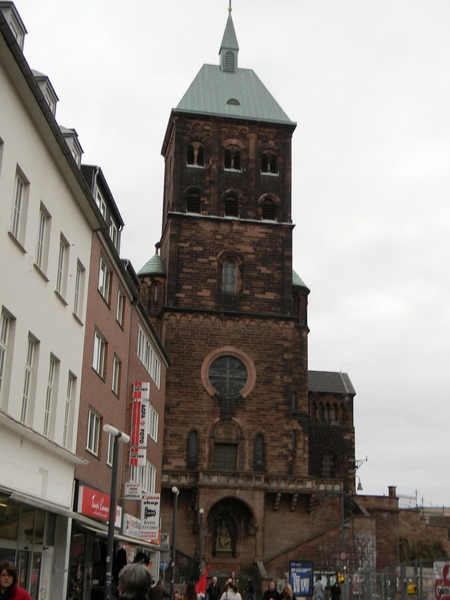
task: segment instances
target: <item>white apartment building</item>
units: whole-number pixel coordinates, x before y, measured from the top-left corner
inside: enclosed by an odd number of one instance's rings
[[[55,119],[57,97],[47,77],[30,69],[22,53],[25,28],[13,3],[0,0],[0,457],[0,560],[12,560],[19,568],[21,585],[29,590],[34,599],[64,598],[67,590],[69,536],[72,515],[74,468],[83,461],[75,453],[92,233],[105,225],[80,171],[81,150],[74,130],[59,128]]]

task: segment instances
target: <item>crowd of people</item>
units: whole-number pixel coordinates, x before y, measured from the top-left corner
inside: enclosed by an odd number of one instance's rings
[[[126,558],[115,573],[116,586],[118,590],[118,600],[163,600],[170,597],[170,593],[164,586],[160,579],[155,585],[148,567],[149,562],[146,554],[141,552],[136,555],[133,564],[126,564]],[[221,590],[217,577],[213,576],[204,594],[198,592],[195,582],[188,583],[182,595],[178,589],[174,589],[174,600],[244,600],[239,590],[239,581],[233,571],[227,580],[223,591]],[[32,596],[18,585],[18,576],[16,567],[11,562],[0,562],[0,600],[32,600]],[[277,590],[276,582],[272,580],[263,594],[262,600],[296,600],[294,593],[290,584],[285,585],[281,591]],[[330,590],[331,600],[340,600],[341,590],[337,582],[330,586],[325,586],[319,575],[314,584],[314,600],[325,600],[325,591]],[[255,600],[255,588],[252,580],[249,576],[244,590],[245,600]]]

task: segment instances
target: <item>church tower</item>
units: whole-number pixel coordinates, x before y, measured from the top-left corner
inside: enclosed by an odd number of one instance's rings
[[[157,253],[139,272],[142,299],[160,334],[172,362],[167,377],[163,460],[162,507],[163,531],[171,531],[173,485],[180,490],[178,505],[177,552],[181,552],[180,567],[203,558],[215,573],[247,570],[297,540],[300,528],[305,534],[315,528],[311,514],[322,466],[318,453],[314,460],[315,475],[310,468],[310,432],[320,446],[321,430],[311,429],[308,396],[307,335],[307,300],[309,291],[292,266],[291,173],[291,138],[296,127],[254,72],[238,66],[239,48],[230,10],[219,53],[219,65],[204,65],[171,115],[162,147],[165,164],[162,234]],[[354,391],[348,379],[349,389],[342,385],[340,400],[352,402]],[[348,438],[349,465],[341,467],[341,475],[354,460],[352,440]],[[315,411],[320,404],[321,388],[317,383]],[[352,414],[347,410],[349,429],[353,433]],[[203,542],[198,535],[202,520]]]

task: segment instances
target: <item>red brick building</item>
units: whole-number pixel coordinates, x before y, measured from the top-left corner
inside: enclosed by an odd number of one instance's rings
[[[291,559],[313,559],[316,570],[341,568],[342,523],[365,511],[352,503],[355,481],[353,402],[355,391],[346,373],[308,372],[307,287],[292,268],[291,178],[292,174],[291,139],[297,124],[292,122],[252,70],[238,68],[238,45],[230,12],[221,46],[219,66],[204,65],[176,108],[172,110],[162,148],[165,164],[162,236],[156,254],[138,274],[141,280],[141,299],[155,325],[173,362],[167,378],[162,490],[162,529],[171,532],[174,485],[179,489],[177,532],[177,580],[196,576],[200,559],[211,565],[211,572],[227,574],[232,570],[252,574],[257,564],[259,576],[284,578]],[[374,543],[376,523],[370,520],[368,544]]]
[[[153,572],[156,577],[158,565],[158,546],[140,540],[139,524],[141,513],[141,501],[124,499],[124,483],[129,482],[142,483],[142,493],[150,494],[159,493],[161,480],[165,374],[169,360],[156,332],[139,300],[138,291],[139,280],[130,263],[119,256],[122,219],[100,168],[82,165],[81,170],[106,224],[104,229],[93,234],[87,308],[76,454],[85,460],[85,464],[77,466],[75,474],[75,510],[79,513],[73,524],[70,560],[70,584],[68,597],[90,598],[103,593],[105,570],[106,536],[112,471],[114,437],[103,431],[103,425],[108,424],[130,435],[134,382],[149,382],[150,390],[146,456],[145,465],[130,468],[130,445],[119,443],[118,475],[116,492],[119,510],[117,520],[115,555],[121,546],[125,549],[130,562],[137,551],[145,551],[154,564]]]

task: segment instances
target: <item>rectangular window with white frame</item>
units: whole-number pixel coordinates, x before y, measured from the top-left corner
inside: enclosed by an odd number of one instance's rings
[[[56,291],[60,297],[64,299],[66,295],[68,275],[69,255],[70,245],[66,238],[61,233],[60,238],[58,260],[56,282]]]
[[[97,412],[92,409],[88,409],[88,416],[87,439],[86,449],[91,453],[98,457],[99,454],[100,442],[101,420],[101,416]]]
[[[93,360],[92,366],[95,370],[104,380],[105,376],[106,354],[107,342],[99,332],[95,330],[94,337]]]
[[[44,416],[43,435],[46,437],[53,437],[54,431],[54,421],[57,402],[57,398],[56,396],[58,384],[58,372],[59,362],[52,354],[50,357],[45,404],[44,411]]]
[[[12,344],[13,326],[15,320],[5,308],[3,308],[1,313],[0,330],[0,406],[4,407],[8,398],[8,391],[10,379],[12,357],[12,353],[10,350]],[[3,402],[3,398],[5,398],[5,402]]]
[[[63,447],[70,448],[72,441],[72,429],[74,400],[76,388],[76,378],[73,374],[69,372],[67,384],[65,405],[63,427]]]
[[[116,320],[123,329],[124,321],[125,298],[125,296],[121,290],[119,288],[117,295],[117,299]]]
[[[110,300],[110,293],[111,285],[112,273],[109,267],[102,256],[100,259],[99,270],[98,289],[105,301],[109,304]]]
[[[97,186],[95,193],[95,197],[97,205],[104,219],[106,220],[107,212],[107,206],[103,196],[98,187]]]
[[[158,431],[159,417],[158,413],[155,409],[151,403],[149,403],[149,411],[147,423],[147,432],[150,438],[156,442],[158,441]]]
[[[22,423],[29,425],[31,423],[34,410],[34,402],[37,368],[38,351],[39,343],[33,336],[29,335],[27,346],[27,352],[25,364],[24,380],[22,398],[22,402],[20,419]]]
[[[26,223],[28,207],[29,181],[25,177],[22,172],[18,169],[16,173],[11,217],[10,232],[13,237],[20,245],[23,249],[25,239]]]
[[[42,274],[46,275],[47,270],[48,256],[50,240],[51,218],[50,214],[42,203],[41,204],[39,214],[38,236],[37,239],[35,260],[34,264]]]
[[[115,395],[119,397],[120,391],[120,384],[121,366],[121,362],[119,358],[115,355],[113,359],[112,380],[112,390]]]
[[[108,466],[112,467],[113,463],[114,445],[115,436],[114,436],[110,434],[108,436],[108,443],[107,458],[106,462]]]
[[[130,480],[134,483],[142,483],[142,491],[146,493],[154,493],[156,488],[156,468],[151,462],[147,460],[145,466],[139,467],[131,467],[130,476]]]
[[[84,284],[85,286],[85,269],[83,265],[78,260],[77,263],[75,279],[74,300],[73,314],[81,321],[82,320],[83,312]]]
[[[157,355],[155,350],[150,341],[139,325],[138,334],[137,355],[157,387],[160,388],[161,364],[160,360]]]

